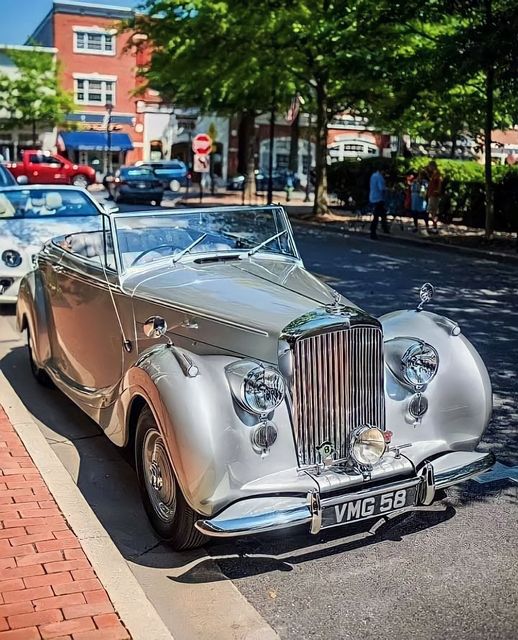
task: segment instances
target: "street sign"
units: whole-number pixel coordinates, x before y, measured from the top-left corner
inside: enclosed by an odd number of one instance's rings
[[[191,131],[195,129],[196,125],[196,118],[188,118],[179,116],[178,118],[177,116],[177,125],[187,131]]]
[[[195,154],[202,155],[207,155],[211,153],[212,147],[212,141],[211,137],[204,133],[200,133],[195,136],[192,141],[192,149]]]
[[[194,161],[193,168],[194,172],[203,173],[209,172],[210,168],[210,156],[205,154],[198,154],[198,153],[194,155]]]

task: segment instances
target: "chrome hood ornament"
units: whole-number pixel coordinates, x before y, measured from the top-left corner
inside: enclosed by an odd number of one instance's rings
[[[341,302],[341,294],[334,290],[332,291],[333,303],[325,305],[325,309],[327,313],[335,315],[342,315],[349,316],[349,313],[347,311],[347,306]]]
[[[422,310],[425,304],[431,301],[434,295],[435,290],[433,285],[428,282],[422,285],[419,292],[420,302],[415,310],[418,312]]]

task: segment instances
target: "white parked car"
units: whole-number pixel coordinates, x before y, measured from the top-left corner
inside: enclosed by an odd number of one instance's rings
[[[36,255],[46,241],[55,236],[81,230],[98,229],[98,214],[105,212],[103,206],[92,198],[88,192],[81,188],[69,186],[52,186],[33,185],[29,186],[16,186],[4,188],[0,191],[0,304],[16,303],[20,281],[23,276],[34,267]]]

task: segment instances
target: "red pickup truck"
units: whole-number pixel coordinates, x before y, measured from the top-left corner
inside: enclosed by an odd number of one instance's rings
[[[24,150],[21,161],[4,163],[15,177],[26,176],[28,184],[70,184],[86,188],[90,184],[95,183],[96,177],[95,170],[87,165],[78,165],[57,154],[52,154],[36,150]]]

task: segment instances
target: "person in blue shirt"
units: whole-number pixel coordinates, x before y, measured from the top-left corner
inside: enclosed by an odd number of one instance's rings
[[[371,175],[370,182],[369,202],[373,210],[373,217],[370,228],[370,235],[372,239],[377,239],[377,229],[379,220],[381,217],[382,228],[385,233],[389,233],[389,226],[387,220],[387,213],[385,205],[386,186],[384,177],[380,170],[377,170]]]

